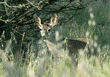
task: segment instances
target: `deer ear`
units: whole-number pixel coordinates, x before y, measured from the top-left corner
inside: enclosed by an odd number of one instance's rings
[[[57,16],[58,15],[54,14],[51,19],[49,25],[52,27],[56,25],[57,23]]]
[[[41,19],[35,15],[34,14],[35,25],[36,25],[41,29],[42,28]]]

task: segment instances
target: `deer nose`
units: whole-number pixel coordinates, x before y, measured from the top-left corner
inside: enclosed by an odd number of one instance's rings
[[[43,40],[46,40],[46,36],[42,36]]]

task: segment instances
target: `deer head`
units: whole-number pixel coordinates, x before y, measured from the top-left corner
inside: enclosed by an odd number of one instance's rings
[[[43,24],[41,23],[41,19],[35,15],[34,18],[35,16],[35,25],[36,25],[42,30],[40,30],[42,38],[43,37],[44,37],[49,34],[50,31],[52,27],[54,27],[57,23],[57,15],[55,14],[51,17],[50,22],[51,23]]]

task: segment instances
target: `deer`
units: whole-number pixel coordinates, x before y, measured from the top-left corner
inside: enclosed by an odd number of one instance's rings
[[[50,35],[53,28],[53,27],[57,25],[58,19],[57,15],[56,14],[52,14],[54,15],[52,16],[49,23],[43,24],[42,25],[41,20],[38,16],[34,15],[35,25],[37,25],[39,27],[41,35],[43,39],[47,44],[47,46],[50,50],[51,51],[52,51],[51,47],[55,45],[53,41],[53,40],[56,41],[52,38],[54,34]],[[89,43],[90,41],[91,40],[84,38],[78,38],[76,39],[66,39],[66,45],[67,46],[63,47],[69,50],[69,56],[72,57],[72,56],[76,56],[76,57],[72,59],[76,66],[77,67],[78,63],[77,59],[75,62],[75,58],[78,58],[78,51],[82,49],[83,51],[86,46],[88,41]],[[49,40],[48,37],[51,37]],[[74,55],[71,54],[75,53],[74,54]]]

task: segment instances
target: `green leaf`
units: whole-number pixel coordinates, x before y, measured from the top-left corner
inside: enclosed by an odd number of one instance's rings
[[[3,16],[0,17],[1,19],[2,17]]]

